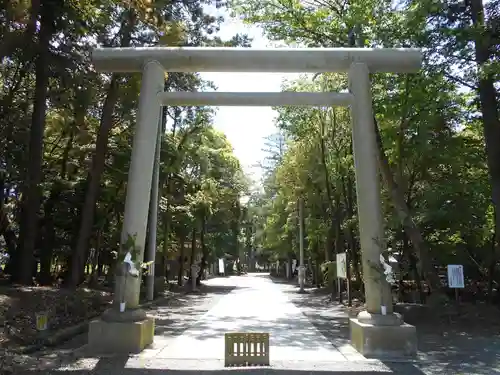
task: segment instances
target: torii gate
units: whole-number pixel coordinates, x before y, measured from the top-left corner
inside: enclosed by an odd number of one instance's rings
[[[136,236],[136,246],[140,249],[137,260],[143,259],[155,155],[159,130],[161,107],[165,105],[206,106],[345,106],[351,107],[353,149],[355,168],[358,213],[366,302],[366,309],[350,321],[351,341],[357,350],[368,356],[383,354],[412,355],[416,354],[416,332],[413,326],[403,323],[400,316],[394,313],[390,287],[380,271],[380,256],[385,247],[376,143],[374,128],[371,89],[369,74],[377,72],[410,73],[420,70],[422,55],[418,49],[319,48],[269,49],[229,48],[190,48],[146,47],[142,48],[98,48],[93,51],[92,59],[97,72],[142,72],[143,76],[128,180],[122,236],[123,244],[131,234]],[[164,92],[164,72],[303,72],[308,73],[349,72],[349,93],[312,93],[300,92],[256,93],[190,92]],[[91,322],[89,330],[89,346],[101,351],[129,353],[139,352],[153,342],[154,321],[139,308],[140,278],[129,278],[124,291],[116,281],[114,308],[102,315],[102,319]],[[118,311],[119,296],[124,296],[127,309],[123,312]]]

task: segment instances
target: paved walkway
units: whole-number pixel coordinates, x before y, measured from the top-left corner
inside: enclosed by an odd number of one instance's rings
[[[316,299],[311,295],[298,295],[296,286],[272,282],[268,276],[263,274],[252,274],[247,276],[212,279],[206,282],[205,294],[184,296],[174,303],[161,304],[149,310],[157,322],[154,346],[135,356],[93,358],[85,355],[85,349],[76,350],[72,356],[59,360],[58,369],[52,368],[16,372],[16,375],[37,373],[47,375],[163,375],[167,374],[188,375],[221,375],[230,372],[249,375],[301,375],[305,374],[366,375],[376,374],[435,375],[454,375],[462,373],[442,362],[419,364],[407,362],[384,362],[366,359],[349,346],[347,319],[342,309],[313,303]],[[256,332],[268,332],[270,336],[270,352],[271,368],[224,369],[224,334],[231,331]],[[468,374],[498,374],[490,367],[486,369],[462,372]],[[54,351],[54,361],[61,357]]]
[[[314,327],[300,309],[293,304],[284,292],[285,289],[294,289],[289,285],[274,284],[266,275],[253,274],[248,276],[212,279],[206,283],[210,285],[236,287],[233,291],[224,297],[209,311],[179,337],[173,340],[160,336],[155,338],[155,347],[144,352],[139,358],[161,358],[177,360],[183,359],[212,360],[224,360],[224,334],[228,332],[268,332],[270,336],[270,353],[271,361],[290,361],[304,360],[317,362],[328,361],[364,360],[362,356],[349,345],[336,348]]]

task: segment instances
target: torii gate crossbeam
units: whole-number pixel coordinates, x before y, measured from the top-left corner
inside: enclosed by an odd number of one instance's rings
[[[319,107],[342,106],[347,107],[351,104],[353,97],[350,93],[323,93],[301,92],[165,92],[158,94],[158,99],[162,105],[181,106],[240,106],[244,107],[253,106],[267,106],[271,107],[290,106],[298,106],[302,107],[307,106]]]
[[[131,47],[127,48],[98,48],[93,51],[92,57],[95,68],[99,71],[106,72],[142,72],[145,61],[156,61],[161,64],[166,72],[262,72],[295,73],[347,72],[352,62],[363,62],[371,72],[406,73],[414,72],[420,69],[422,56],[420,50],[399,48],[391,49],[347,48],[291,48],[261,49],[229,47],[223,48],[185,47],[148,47],[138,48]]]
[[[304,49],[196,48],[98,48],[93,51],[92,57],[95,68],[103,72],[143,72],[141,90],[128,179],[122,239],[122,244],[129,235],[136,235],[136,245],[140,250],[137,261],[143,259],[155,155],[159,133],[161,106],[166,105],[249,105],[282,106],[288,105],[349,106],[351,110],[353,150],[356,182],[358,215],[366,301],[366,310],[350,320],[351,342],[365,356],[376,356],[382,354],[412,356],[416,354],[416,328],[403,323],[400,316],[394,314],[390,288],[381,270],[380,257],[385,248],[376,139],[374,129],[370,73],[381,72],[406,73],[418,71],[423,57],[419,49],[330,49],[326,48]],[[349,72],[349,93],[196,93],[164,92],[164,72]],[[89,330],[89,345],[105,352],[137,352],[152,343],[154,320],[139,309],[140,278],[132,279],[125,289],[118,276],[115,291],[115,307],[104,314],[102,318],[91,323]],[[124,312],[118,311],[122,296],[128,308]]]

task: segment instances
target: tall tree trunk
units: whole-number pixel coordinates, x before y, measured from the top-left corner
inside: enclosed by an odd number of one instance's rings
[[[490,258],[490,262],[488,266],[487,293],[488,298],[488,302],[491,303],[493,302],[493,296],[494,298],[493,292],[495,280],[495,270],[497,261],[495,256],[496,250],[496,239],[497,235],[495,230],[495,232],[492,236],[491,241],[491,252],[492,256]]]
[[[495,212],[495,232],[496,236],[489,261],[489,279],[493,280],[499,252],[500,240],[500,144],[500,119],[499,108],[497,99],[498,95],[495,85],[495,78],[493,72],[488,73],[484,71],[486,67],[490,62],[492,58],[491,54],[494,49],[494,41],[491,35],[492,31],[488,29],[485,19],[483,1],[481,0],[467,0],[470,4],[472,21],[474,28],[474,41],[476,60],[478,67],[478,89],[480,109],[482,114],[483,127],[487,160],[492,187],[492,200]],[[481,29],[490,31],[486,33],[479,32]]]
[[[0,236],[3,236],[6,246],[7,251],[9,258],[12,257],[16,250],[17,238],[15,233],[13,229],[9,218],[5,209],[5,204],[7,203],[6,196],[7,196],[6,191],[5,174],[0,170]],[[12,263],[9,261],[7,264],[5,271],[7,272],[10,271],[9,268]]]
[[[71,262],[71,273],[68,282],[68,286],[77,286],[82,280],[82,273],[85,261],[85,255],[87,251],[89,239],[91,235],[94,218],[95,208],[99,191],[100,179],[105,167],[105,161],[108,145],[109,135],[113,125],[113,121],[112,116],[114,107],[118,99],[119,78],[115,73],[111,80],[103,107],[99,130],[97,136],[95,152],[93,157],[91,169],[87,178],[87,189],[81,213],[81,219],[75,249],[72,255]]]
[[[348,257],[349,259],[349,264],[352,264],[357,283],[363,287],[360,268],[361,261],[360,260],[360,252],[358,247],[354,230],[351,223],[346,231],[346,235],[349,251]],[[342,191],[343,193],[346,216],[350,221],[354,216],[354,188],[353,181],[348,170],[344,170],[345,178],[342,178]],[[352,143],[351,141],[350,146],[352,153]]]
[[[205,270],[208,257],[208,249],[206,246],[205,240],[206,224],[206,218],[204,214],[201,219],[201,223],[200,238],[200,242],[202,254],[201,262],[199,272],[197,276],[196,284],[199,286],[201,284],[201,280]]]
[[[20,232],[19,250],[16,254],[16,263],[18,282],[28,285],[32,284],[34,257],[34,252],[37,238],[41,192],[44,136],[48,86],[49,81],[50,43],[54,30],[54,14],[49,3],[41,8],[41,17],[39,31],[38,53],[35,64],[35,87],[32,119],[30,132],[28,166],[26,178],[23,190],[22,209]]]
[[[49,196],[44,206],[44,212],[43,237],[40,258],[40,271],[39,280],[42,285],[50,285],[52,282],[52,271],[51,269],[56,239],[55,220],[54,209],[62,194],[64,187],[60,181],[56,181],[53,185]],[[67,166],[70,152],[72,148],[76,130],[84,121],[85,117],[85,108],[83,107],[75,111],[75,122],[74,126],[70,128],[68,139],[64,148],[61,160],[60,178],[62,182],[67,178]],[[74,108],[78,108],[76,104]]]
[[[320,150],[321,166],[322,166],[325,184],[325,189],[327,194],[329,213],[329,218],[330,226],[328,232],[326,245],[325,252],[325,258],[329,259],[334,253],[334,238],[336,225],[335,220],[336,220],[335,215],[334,199],[330,182],[330,178],[329,171],[327,166],[326,157],[325,132],[326,120],[322,119],[320,122]]]
[[[43,285],[50,285],[52,282],[52,275],[51,268],[55,245],[56,238],[55,225],[54,219],[55,219],[54,209],[61,196],[62,185],[56,183],[56,186],[53,187],[51,193],[44,206],[44,222],[43,226],[44,230],[43,237],[43,244],[40,253],[40,274],[38,280]]]
[[[184,272],[185,256],[185,242],[186,236],[184,230],[181,230],[179,241],[180,251],[179,257],[178,278],[178,286],[183,286],[184,282],[183,277]]]
[[[97,285],[98,283],[99,271],[98,273],[99,268],[100,258],[100,251],[102,239],[102,235],[103,231],[99,230],[96,234],[96,239],[94,252],[93,253],[91,269],[90,284],[91,285]]]
[[[166,180],[167,190],[167,201],[165,211],[162,216],[163,216],[163,243],[162,250],[161,254],[157,254],[155,261],[155,276],[163,276],[168,277],[167,273],[168,251],[170,243],[171,221],[170,207],[171,197],[171,176],[167,176],[167,182]]]
[[[196,236],[197,232],[196,227],[196,220],[194,221],[191,233],[191,255],[189,265],[190,267],[188,271],[190,276],[189,277],[189,281],[192,282],[191,280],[193,276],[191,267],[194,263],[195,265],[197,251],[196,250]]]
[[[168,251],[169,246],[170,226],[170,220],[167,216],[167,213],[164,213],[163,218],[163,240],[162,249],[161,253],[157,253],[155,257],[155,277],[160,277],[162,276],[167,277]]]
[[[396,182],[384,150],[378,123],[374,117],[374,130],[376,134],[379,167],[384,180],[397,213],[399,219],[406,233],[410,239],[415,250],[416,255],[419,261],[423,276],[427,283],[431,292],[436,292],[442,289],[441,282],[435,269],[431,253],[423,238],[419,229],[413,219],[409,208],[407,204],[402,190]]]
[[[101,116],[99,130],[97,135],[95,152],[93,157],[92,164],[87,180],[87,190],[81,214],[81,220],[77,238],[75,242],[75,249],[72,255],[71,262],[71,273],[68,279],[68,286],[77,286],[83,279],[88,245],[92,230],[94,220],[95,208],[98,196],[101,177],[104,170],[110,132],[113,126],[113,112],[119,96],[119,75],[113,73],[108,89]],[[128,17],[123,22],[121,26],[120,33],[122,36],[121,46],[126,48],[130,46],[132,32],[135,26],[136,18],[134,11],[127,11]]]
[[[5,210],[4,206],[0,204],[0,233],[3,237],[6,245],[7,252],[9,256],[9,261],[6,266],[4,270],[6,273],[11,274],[16,272],[14,265],[11,260],[15,257],[17,242],[17,238],[9,218]]]

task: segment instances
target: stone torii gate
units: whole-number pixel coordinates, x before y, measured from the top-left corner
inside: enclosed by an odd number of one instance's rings
[[[354,157],[361,250],[366,299],[366,310],[350,320],[351,342],[358,351],[367,356],[389,355],[414,355],[416,351],[416,328],[404,323],[399,315],[394,313],[390,287],[381,271],[380,256],[385,249],[376,143],[373,119],[372,98],[369,74],[377,72],[410,73],[420,70],[422,56],[419,49],[310,48],[304,49],[193,48],[146,47],[142,48],[98,48],[93,51],[92,58],[96,70],[102,72],[142,72],[142,81],[126,196],[122,243],[134,234],[138,252],[136,262],[143,259],[155,155],[162,105],[210,106],[349,106],[351,110],[353,150]],[[296,92],[262,93],[186,92],[164,92],[164,72],[303,72],[308,73],[349,72],[349,93],[316,93]],[[90,347],[101,352],[139,352],[153,342],[154,320],[139,308],[140,278],[127,278],[126,288],[117,278],[114,307],[90,324],[88,339]],[[124,298],[126,309],[120,312],[118,307]]]

